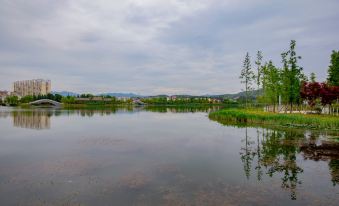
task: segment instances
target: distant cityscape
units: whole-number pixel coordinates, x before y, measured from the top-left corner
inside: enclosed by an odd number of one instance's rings
[[[186,100],[192,99],[199,100],[204,99],[208,102],[218,103],[226,99],[234,101],[244,97],[244,92],[240,92],[236,94],[207,95],[196,96],[192,95],[167,95],[163,94],[161,95],[145,96],[132,93],[103,93],[94,95],[92,94],[80,94],[73,92],[69,91],[65,91],[59,92],[52,91],[51,80],[41,79],[34,79],[30,80],[15,81],[12,86],[13,90],[11,91],[0,91],[0,101],[5,102],[6,97],[17,97],[19,100],[28,96],[38,97],[39,96],[45,97],[49,95],[59,95],[61,100],[61,97],[74,97],[76,102],[99,101],[111,101],[110,97],[114,97],[118,100],[123,101],[129,101],[137,99],[144,99],[142,100],[161,98],[167,101]],[[252,95],[253,97],[257,96],[260,91],[253,91]]]
[[[4,101],[7,96],[15,96],[22,97],[30,95],[32,96],[45,95],[51,93],[51,82],[50,80],[38,79],[32,79],[34,80],[29,80],[17,81],[13,83],[13,91],[0,91],[0,99]]]

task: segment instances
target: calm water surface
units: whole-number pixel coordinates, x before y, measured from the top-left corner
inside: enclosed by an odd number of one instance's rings
[[[0,107],[0,205],[159,205],[204,205],[339,205],[339,146],[337,142],[338,135],[317,131],[310,131],[227,126],[208,119],[208,109],[141,108],[94,110],[12,109]]]

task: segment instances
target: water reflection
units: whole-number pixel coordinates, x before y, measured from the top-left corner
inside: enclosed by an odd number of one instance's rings
[[[0,205],[110,205],[113,201],[117,205],[199,205],[207,206],[232,205],[337,205],[339,191],[338,182],[339,172],[338,163],[339,143],[329,141],[328,136],[337,135],[318,131],[308,131],[278,128],[237,127],[233,125],[225,127],[215,122],[209,121],[205,112],[210,110],[203,109],[163,107],[126,107],[99,109],[101,108],[58,110],[42,109],[8,110],[0,114],[0,142]],[[13,126],[14,117],[31,121],[39,115],[48,118],[51,125],[50,129],[45,131],[35,130],[25,131]]]
[[[175,113],[188,113],[203,112],[207,113],[218,110],[222,108],[221,106],[200,106],[190,107],[180,106],[182,107],[176,106],[167,107],[151,106],[146,106],[142,108],[146,111],[155,112],[168,113],[166,112]]]
[[[9,117],[9,116],[13,118],[13,125],[17,127],[40,130],[47,129],[51,129],[51,116],[69,115],[78,115],[84,117],[93,117],[94,115],[105,116],[111,115],[117,113],[125,113],[148,112],[171,113],[187,113],[204,112],[208,112],[215,111],[221,108],[217,106],[213,106],[181,107],[176,107],[174,106],[170,107],[142,106],[138,107],[130,106],[122,106],[124,107],[95,108],[97,107],[83,108],[72,108],[61,110],[63,109],[40,109],[42,108],[34,109],[16,109],[2,108],[0,111],[0,118],[5,118]]]
[[[16,127],[26,128],[33,129],[41,130],[44,129],[50,129],[51,125],[51,121],[50,118],[53,112],[49,111],[25,111],[19,112],[15,111],[10,114],[13,118],[13,125]]]
[[[276,176],[280,177],[282,188],[290,191],[290,196],[292,200],[297,200],[297,191],[298,185],[302,185],[302,180],[301,175],[304,171],[301,164],[297,161],[297,156],[300,155],[306,160],[308,159],[316,161],[324,161],[328,162],[330,172],[334,186],[338,183],[339,177],[339,143],[322,138],[325,136],[320,132],[307,132],[299,130],[289,129],[280,129],[256,128],[256,137],[248,135],[248,129],[246,126],[244,136],[242,140],[242,146],[240,150],[240,158],[242,162],[245,176],[250,180],[251,174],[255,175],[257,180],[261,182],[263,174],[271,177]],[[336,133],[331,135],[337,135]]]
[[[305,143],[301,145],[300,149],[303,153],[305,159],[308,159],[316,161],[327,161],[329,166],[330,172],[332,178],[331,180],[334,186],[339,183],[339,143],[335,142],[323,141],[320,143],[316,141],[316,139],[311,138],[308,143]]]

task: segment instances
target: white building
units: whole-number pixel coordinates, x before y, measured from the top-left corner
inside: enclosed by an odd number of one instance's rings
[[[46,95],[51,92],[51,80],[35,79],[34,80],[30,80],[18,81],[14,82],[13,87],[13,92],[19,96],[24,97],[22,96],[33,95]]]

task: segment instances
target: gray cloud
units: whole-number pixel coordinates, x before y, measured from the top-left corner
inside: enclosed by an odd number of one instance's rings
[[[307,74],[314,72],[318,74],[319,80],[325,80],[331,50],[339,48],[339,41],[337,37],[339,30],[337,25],[339,4],[337,0],[317,1],[298,0],[294,1],[247,0],[243,1],[230,0],[226,1],[216,0],[171,0],[167,1],[155,0],[98,1],[72,0],[55,1],[39,0],[28,1],[10,0],[0,0],[0,89],[10,89],[12,81],[31,78],[47,78],[52,80],[53,90],[71,90],[77,92],[134,92],[143,94],[172,93],[188,93],[197,94],[238,92],[241,88],[238,78],[245,52],[249,51],[254,58],[256,50],[263,50],[266,60],[271,59],[280,66],[280,53],[288,48],[289,41],[293,39],[297,40],[297,51],[303,58],[300,62]]]

